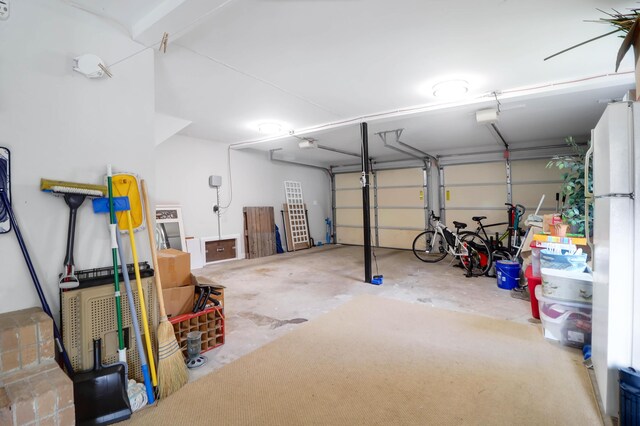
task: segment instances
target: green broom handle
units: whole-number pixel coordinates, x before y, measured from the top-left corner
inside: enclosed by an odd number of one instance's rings
[[[125,348],[122,321],[122,314],[120,294],[120,288],[118,270],[118,252],[115,232],[118,232],[116,222],[115,210],[113,201],[112,178],[112,174],[111,165],[108,166],[107,181],[110,217],[110,228],[112,243],[112,252],[114,272],[115,299],[119,349],[119,360],[126,363],[126,359],[121,359],[126,356],[123,352]],[[122,273],[128,273],[125,266]]]

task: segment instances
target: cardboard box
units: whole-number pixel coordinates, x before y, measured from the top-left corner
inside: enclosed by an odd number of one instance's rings
[[[191,312],[194,303],[195,287],[194,285],[189,285],[187,286],[183,286],[166,289],[163,288],[163,295],[166,312],[168,317],[174,317],[186,313]]]
[[[189,253],[180,251],[175,249],[167,249],[158,251],[157,255],[158,259],[158,267],[163,289],[191,285],[191,275],[190,268],[191,262]]]

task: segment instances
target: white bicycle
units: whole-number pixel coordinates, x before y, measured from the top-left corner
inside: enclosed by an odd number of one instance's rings
[[[424,231],[415,238],[412,246],[414,255],[423,262],[433,263],[441,261],[449,254],[458,259],[467,271],[467,276],[476,276],[485,275],[492,265],[492,254],[488,242],[477,234],[469,231],[460,231],[468,225],[454,220],[455,233],[449,230],[431,210],[430,217],[434,224],[432,229]]]

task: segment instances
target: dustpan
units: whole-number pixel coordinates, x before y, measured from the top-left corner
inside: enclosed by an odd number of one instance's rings
[[[86,372],[77,373],[73,376],[74,390],[74,400],[76,419],[76,424],[80,426],[85,425],[106,425],[114,423],[130,418],[132,412],[127,392],[127,374],[125,364],[121,363],[106,366],[101,363],[101,339],[94,339],[94,369]]]
[[[132,222],[132,226],[135,231],[143,230],[145,225],[144,217],[139,185],[137,175],[130,173],[114,173],[112,178],[113,196],[118,197],[127,196],[129,199],[130,211]],[[119,230],[124,231],[128,231],[127,217],[126,212],[117,212],[116,215]]]

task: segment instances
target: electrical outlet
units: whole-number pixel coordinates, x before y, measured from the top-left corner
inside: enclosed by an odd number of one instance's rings
[[[10,8],[10,0],[0,0],[0,20],[6,20],[9,18]]]

